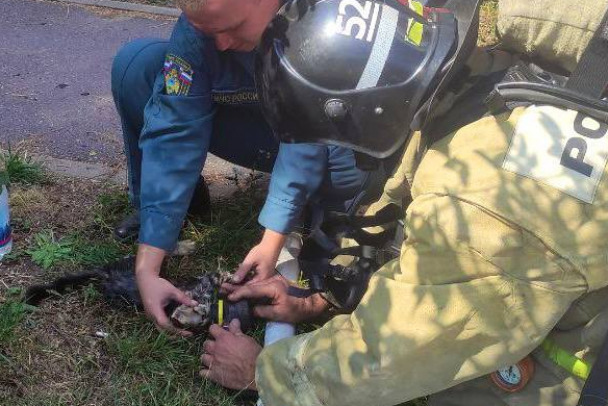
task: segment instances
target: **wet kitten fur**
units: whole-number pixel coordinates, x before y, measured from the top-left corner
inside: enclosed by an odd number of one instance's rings
[[[134,274],[135,264],[135,257],[127,257],[117,262],[88,272],[65,275],[47,284],[35,285],[28,288],[25,294],[25,303],[36,306],[46,299],[56,294],[62,294],[71,289],[91,283],[97,284],[106,300],[116,306],[143,308]],[[211,324],[213,317],[211,313],[213,304],[217,302],[217,292],[220,285],[230,277],[227,273],[219,272],[203,273],[193,282],[182,288],[188,296],[200,303],[193,308],[175,303],[167,307],[167,314],[171,314],[171,318],[182,327],[202,331]]]

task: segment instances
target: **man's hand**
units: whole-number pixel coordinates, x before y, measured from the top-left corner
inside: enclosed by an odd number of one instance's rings
[[[141,244],[138,250],[136,262],[136,279],[143,306],[147,315],[153,320],[159,329],[183,336],[189,336],[193,334],[186,330],[181,330],[175,327],[167,316],[164,309],[169,302],[173,300],[188,306],[196,306],[197,302],[190,298],[183,292],[174,286],[168,281],[159,276],[160,270],[165,253],[163,250],[142,244]]]
[[[286,239],[285,235],[266,229],[260,243],[251,249],[232,277],[232,283],[239,284],[246,280],[247,275],[253,271],[255,275],[246,283],[252,283],[268,279],[276,273],[276,264],[278,257]]]
[[[262,348],[254,339],[241,332],[239,320],[235,319],[230,322],[227,331],[218,325],[212,325],[209,330],[212,340],[205,341],[203,345],[203,354],[201,358],[203,366],[200,372],[201,376],[230,389],[241,390],[249,389],[256,390],[255,379],[255,366],[256,360]]]
[[[329,305],[318,293],[305,298],[299,298],[288,295],[289,282],[279,274],[269,279],[260,282],[247,284],[239,287],[232,287],[225,290],[232,292],[228,295],[228,299],[235,302],[244,299],[254,301],[264,302],[265,304],[254,305],[253,314],[257,317],[275,321],[279,321],[291,323],[297,323],[319,317],[328,310]]]

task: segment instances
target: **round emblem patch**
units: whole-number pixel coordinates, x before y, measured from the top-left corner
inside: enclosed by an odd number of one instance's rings
[[[491,374],[491,378],[495,385],[507,392],[515,392],[519,391],[525,387],[532,377],[534,372],[534,361],[528,356],[516,364],[506,367],[500,369]]]

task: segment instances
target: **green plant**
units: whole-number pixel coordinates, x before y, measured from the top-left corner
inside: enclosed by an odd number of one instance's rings
[[[123,191],[115,189],[110,189],[99,196],[94,211],[95,223],[106,231],[113,229],[117,222],[121,220],[132,210],[128,199],[128,195]]]
[[[94,284],[89,284],[84,287],[83,291],[84,301],[84,306],[88,306],[92,303],[97,300],[101,297],[101,294],[97,289]]]
[[[5,169],[0,169],[0,190],[3,185],[7,185],[11,182],[10,181],[8,174]]]
[[[34,246],[26,251],[26,252],[31,258],[33,262],[45,269],[48,269],[59,262],[71,260],[74,250],[74,242],[72,238],[62,238],[58,240],[56,239],[52,230],[47,230],[34,235]]]
[[[0,346],[4,346],[14,337],[13,333],[15,328],[24,318],[27,312],[31,310],[31,307],[21,302],[10,300],[0,305]]]
[[[235,405],[234,397],[214,384],[201,383],[198,374],[200,367],[201,339],[189,340],[172,338],[155,330],[150,323],[138,325],[122,326],[121,330],[112,334],[105,340],[108,354],[113,357],[117,364],[117,371],[113,374],[115,397],[122,399],[120,405],[142,405],[183,406],[195,404],[222,405]]]
[[[243,192],[237,192],[231,199],[222,201],[215,205],[209,218],[204,221],[190,222],[183,233],[185,238],[194,240],[200,248],[201,258],[208,265],[205,269],[216,270],[219,259],[228,270],[234,268],[243,259],[246,254],[258,241],[261,235],[261,230],[256,220],[261,206],[261,199],[253,192],[248,190]]]
[[[115,355],[123,371],[134,374],[150,376],[164,376],[177,373],[183,368],[198,362],[188,351],[191,344],[185,340],[175,339],[157,331],[151,326],[147,324],[136,329],[119,333],[108,338],[107,342],[109,352]]]
[[[74,237],[73,241],[74,241],[72,260],[77,264],[87,266],[101,266],[110,263],[119,259],[125,255],[124,248],[117,242],[113,240],[100,241],[102,242],[88,240],[81,237]]]
[[[26,152],[23,153],[13,152],[10,148],[6,151],[0,153],[0,161],[4,167],[4,168],[8,182],[12,183],[31,184],[43,184],[47,180],[42,165],[34,161]]]
[[[14,246],[13,245],[12,251],[7,254],[5,254],[2,258],[3,263],[6,263],[18,261],[19,259],[23,257],[24,253],[18,248]]]

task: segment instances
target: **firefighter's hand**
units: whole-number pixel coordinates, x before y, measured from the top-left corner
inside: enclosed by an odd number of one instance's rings
[[[230,389],[240,390],[249,389],[256,390],[255,379],[255,366],[256,360],[262,348],[254,339],[241,332],[239,319],[235,319],[230,322],[227,331],[218,325],[212,325],[209,330],[211,338],[203,343],[203,352],[201,359],[203,366],[200,372],[201,376]]]
[[[288,295],[289,282],[279,274],[269,279],[259,282],[250,283],[236,288],[227,296],[230,301],[248,300],[254,303],[253,314],[258,317],[274,321],[279,321],[291,323],[298,323],[303,321],[317,318],[327,311],[329,307],[328,303],[317,293],[305,298],[296,297]]]
[[[233,284],[248,283],[253,283],[267,279],[276,274],[276,265],[281,249],[286,241],[286,236],[271,230],[266,229],[260,243],[251,249],[232,277]],[[250,279],[247,278],[251,275]]]

